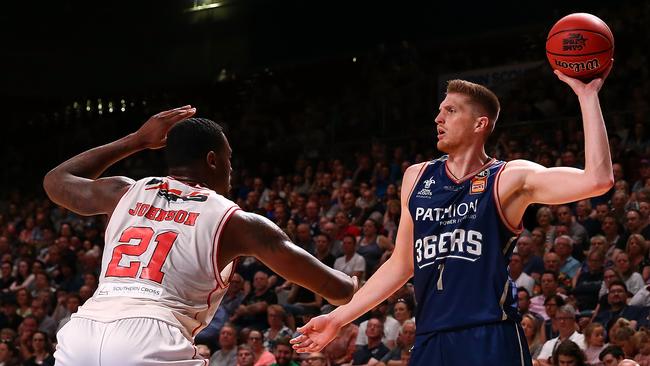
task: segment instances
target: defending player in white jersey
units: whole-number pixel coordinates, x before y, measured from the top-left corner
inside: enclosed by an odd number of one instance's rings
[[[86,151],[61,164],[46,175],[43,187],[54,202],[82,215],[109,214],[99,286],[92,298],[87,301],[57,335],[59,341],[55,355],[57,365],[120,365],[205,365],[207,361],[198,356],[192,342],[194,337],[211,319],[225,292],[239,256],[255,256],[281,276],[322,295],[334,304],[344,304],[351,298],[356,287],[356,280],[326,266],[290,241],[278,227],[262,216],[241,211],[236,204],[224,197],[230,189],[230,158],[232,151],[220,126],[209,119],[191,118],[196,110],[189,105],[157,114],[149,119],[138,131],[111,143]],[[168,177],[149,177],[136,182],[126,177],[98,177],[112,164],[138,151],[165,147],[169,171]]]

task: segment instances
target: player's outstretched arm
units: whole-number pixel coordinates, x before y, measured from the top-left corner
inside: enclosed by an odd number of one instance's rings
[[[413,222],[407,205],[411,190],[416,180],[422,165],[418,164],[409,168],[404,175],[401,200],[402,204],[402,211],[394,251],[390,258],[378,269],[355,295],[349,303],[336,309],[331,313],[314,318],[304,326],[297,330],[304,334],[291,340],[297,352],[315,352],[319,351],[335,338],[340,328],[357,318],[378,304],[400,288],[414,274],[413,251]]]
[[[306,288],[324,297],[333,304],[338,305],[346,303],[351,299],[357,285],[356,278],[352,278],[342,272],[330,268],[300,247],[292,243],[288,236],[276,225],[265,217],[252,213],[236,211],[225,226],[221,239],[219,250],[219,268],[224,268],[227,263],[239,256],[254,256],[278,274],[287,280]]]
[[[133,183],[132,179],[125,177],[112,177],[98,178],[106,169],[116,162],[136,152],[146,149],[157,149],[165,146],[167,132],[176,123],[192,116],[196,111],[190,105],[162,112],[153,116],[137,131],[111,143],[88,150],[64,162],[46,174],[43,185],[46,192],[52,201],[81,215],[111,214],[122,196]]]
[[[599,102],[598,94],[609,71],[601,78],[597,78],[588,83],[567,76],[555,70],[557,77],[571,87],[578,98],[580,104],[584,128],[585,144],[585,165],[584,169],[565,167],[546,168],[538,164],[523,160],[516,160],[508,163],[501,177],[499,191],[501,203],[505,210],[520,210],[521,214],[505,214],[511,218],[520,218],[526,206],[531,203],[557,204],[575,201],[604,194],[613,186],[612,163],[606,129]]]

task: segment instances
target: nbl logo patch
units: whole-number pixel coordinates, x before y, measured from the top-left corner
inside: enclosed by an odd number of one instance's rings
[[[486,169],[476,175],[471,181],[470,190],[470,195],[483,193],[485,191],[487,184],[487,180],[489,176],[489,169]]]

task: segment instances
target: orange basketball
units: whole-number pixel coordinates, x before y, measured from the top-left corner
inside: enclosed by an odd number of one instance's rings
[[[546,40],[546,54],[552,68],[560,71],[569,76],[585,80],[589,80],[599,76],[610,66],[614,51],[614,37],[606,23],[594,15],[586,13],[574,13],[561,18],[551,29]]]

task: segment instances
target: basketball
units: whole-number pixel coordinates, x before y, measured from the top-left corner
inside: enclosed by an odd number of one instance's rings
[[[604,21],[594,15],[586,13],[574,13],[561,18],[551,29],[546,40],[546,54],[552,68],[560,71],[569,76],[583,80],[590,80],[600,76],[610,66],[614,51],[614,38],[612,32]]]

